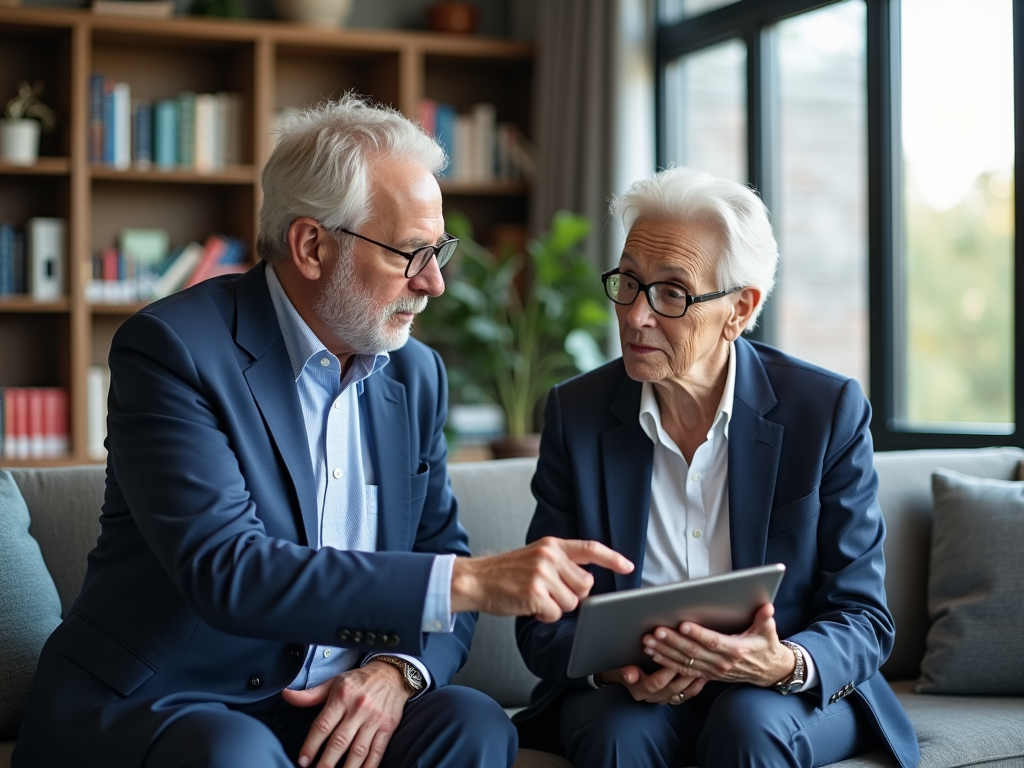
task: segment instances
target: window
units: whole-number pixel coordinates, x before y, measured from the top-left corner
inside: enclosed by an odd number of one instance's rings
[[[1012,0],[758,0],[663,0],[658,27],[658,165],[687,164],[753,184],[771,210],[781,253],[778,284],[755,336],[798,356],[858,379],[873,402],[875,446],[882,449],[1024,442],[1015,422],[1022,360],[1015,347],[1016,308],[1014,167],[1016,96]]]

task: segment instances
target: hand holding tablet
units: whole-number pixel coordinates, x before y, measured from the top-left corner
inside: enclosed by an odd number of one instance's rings
[[[773,601],[785,571],[784,564],[771,564],[702,579],[588,597],[581,602],[568,670],[569,677],[581,677],[630,665],[636,665],[648,670],[653,667],[650,658],[644,654],[642,637],[658,627],[677,627],[686,620],[719,632],[734,633],[746,630],[758,608]]]

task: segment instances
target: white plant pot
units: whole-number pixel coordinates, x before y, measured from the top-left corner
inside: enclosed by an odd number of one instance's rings
[[[275,0],[275,7],[278,14],[283,19],[324,26],[335,27],[342,26],[347,19],[352,8],[352,0]]]
[[[15,165],[28,166],[34,165],[38,159],[41,125],[37,120],[25,118],[0,120],[0,159],[9,164]]]

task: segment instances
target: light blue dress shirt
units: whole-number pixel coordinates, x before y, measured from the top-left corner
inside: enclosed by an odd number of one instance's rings
[[[365,380],[389,363],[389,354],[355,355],[343,378],[339,359],[328,351],[291,304],[271,264],[266,267],[267,284],[292,367],[304,420],[316,488],[319,540],[314,544],[318,548],[326,546],[349,550],[376,551],[378,535],[377,487],[361,399]],[[341,673],[373,659],[360,649],[315,645],[310,647],[303,667],[289,688],[297,689],[313,688]],[[430,573],[423,620],[423,631],[451,631],[454,621],[450,609],[450,586],[455,555],[437,555]],[[401,655],[421,671],[429,688],[431,681],[429,672],[419,659]]]

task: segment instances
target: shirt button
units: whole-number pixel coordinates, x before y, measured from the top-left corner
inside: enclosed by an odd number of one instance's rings
[[[442,624],[439,620],[435,620],[430,622],[429,627],[431,631],[436,632],[440,632],[443,628]]]
[[[330,658],[332,652],[333,651],[329,648],[323,650],[323,656],[325,659]]]
[[[333,404],[333,408],[335,409],[339,409],[340,408],[340,404],[339,401],[336,400]]]
[[[329,367],[330,365],[330,361],[329,359],[325,357],[326,358],[321,358],[320,361],[321,366],[325,367]]]
[[[698,482],[700,479],[700,474],[698,473],[693,473],[691,477],[693,482]]]
[[[693,532],[693,537],[696,538],[700,538],[702,535],[702,531],[699,529],[695,529]]]
[[[343,475],[343,471],[339,468],[335,468],[337,469],[334,469],[332,474],[335,479],[341,479]]]

